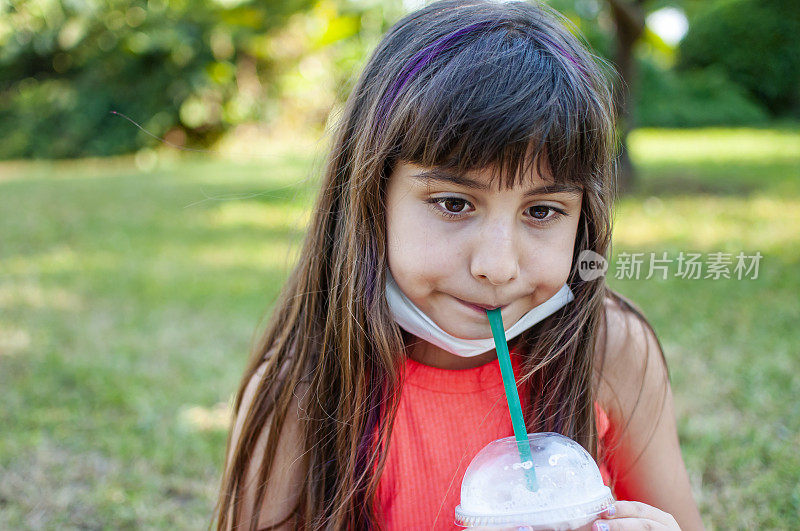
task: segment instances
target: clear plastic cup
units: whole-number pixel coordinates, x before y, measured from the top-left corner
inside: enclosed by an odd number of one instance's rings
[[[461,486],[461,504],[455,508],[455,524],[475,530],[517,529],[526,526],[532,531],[547,530],[558,531],[580,529],[589,525],[614,501],[611,491],[603,482],[599,469],[590,454],[574,441],[557,433],[530,433],[528,437],[532,460],[521,462],[519,449],[514,436],[493,441],[478,453],[467,468]],[[539,488],[531,492],[527,475],[533,467]]]

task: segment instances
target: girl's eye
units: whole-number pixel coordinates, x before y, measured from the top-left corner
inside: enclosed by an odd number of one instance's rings
[[[540,225],[548,224],[555,221],[560,217],[567,214],[562,210],[554,207],[542,205],[537,205],[528,208],[531,217]],[[549,215],[551,211],[553,214]]]
[[[438,198],[430,198],[426,202],[433,205],[436,205],[435,210],[441,215],[449,219],[457,219],[462,217],[467,214],[472,206],[468,200],[456,197],[442,197]],[[567,215],[564,211],[555,207],[543,205],[534,205],[525,210],[536,225],[544,226],[556,221],[559,217]]]
[[[456,198],[445,198],[441,203],[444,208],[449,212],[454,213],[458,213],[463,212],[467,205],[467,201],[462,199]]]
[[[428,203],[438,205],[436,209],[440,214],[448,218],[453,219],[460,217],[466,213],[471,206],[470,202],[464,199],[456,197],[441,197],[439,198],[431,198],[427,200]]]

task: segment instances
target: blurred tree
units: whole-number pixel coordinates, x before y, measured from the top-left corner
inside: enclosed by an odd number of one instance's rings
[[[585,37],[594,50],[601,56],[610,59],[616,70],[616,74],[612,77],[614,102],[617,115],[617,122],[619,146],[618,171],[618,190],[623,193],[631,187],[634,179],[634,170],[627,151],[627,136],[633,125],[631,119],[633,109],[630,94],[635,85],[637,69],[634,57],[634,48],[645,33],[645,14],[648,7],[652,9],[654,5],[662,6],[664,2],[647,2],[643,0],[607,0],[603,2],[596,0],[552,0],[548,3],[570,18]]]
[[[639,77],[637,91],[634,95],[636,116],[632,118],[638,126],[659,127],[758,126],[763,126],[769,122],[768,111],[744,89],[731,81],[724,71],[716,67],[680,72],[670,69],[663,69],[647,58],[640,58],[638,62]]]
[[[791,114],[800,118],[800,6],[796,0],[720,0],[709,3],[697,14],[679,48],[678,69],[685,71],[716,67],[723,71],[732,81],[745,89],[749,94],[762,103],[776,116]]]
[[[274,124],[295,129],[317,129],[324,125],[328,117],[336,117],[369,54],[389,27],[404,14],[401,0],[318,0],[311,8],[292,17],[289,23],[274,34],[273,39],[275,43],[293,42],[290,54],[282,55],[275,82],[275,88],[281,108]]]
[[[657,35],[648,29],[645,22],[648,14],[665,7],[675,7],[687,13],[690,19],[694,13],[700,9],[701,0],[552,0],[547,2],[569,17],[583,34],[594,50],[604,57],[610,59],[616,69],[616,75],[613,80],[614,99],[617,115],[619,149],[618,168],[618,188],[621,194],[631,189],[635,182],[635,170],[629,156],[627,146],[627,136],[635,126],[637,93],[639,86],[639,76],[640,60],[637,56],[637,49],[645,45],[650,49],[669,53],[672,49]]]
[[[0,2],[0,136],[0,157],[68,157],[129,152],[155,141],[124,120],[108,115],[113,109],[130,116],[150,131],[178,145],[208,145],[243,124],[268,124],[271,130],[319,128],[340,107],[367,56],[382,34],[417,2],[404,0],[223,0],[19,0],[12,4]],[[709,32],[716,27],[705,3],[699,0],[552,0],[548,2],[571,20],[595,50],[616,65],[620,77],[614,81],[621,144],[620,189],[624,192],[634,181],[626,146],[627,133],[642,120],[651,125],[701,125],[711,123],[757,123],[765,118],[750,92],[724,87],[734,76],[732,68],[686,73],[668,71],[675,51],[643,24],[647,14],[667,6],[678,7]],[[796,56],[799,45],[788,51],[777,44],[796,41],[785,30],[769,33],[774,26],[763,26],[760,44],[748,44],[749,49],[762,51],[765,40],[773,43],[773,53]],[[704,54],[690,53],[692,38],[680,55],[691,70]],[[790,0],[766,0],[768,6],[784,6],[782,13],[793,12]],[[758,3],[753,0],[726,0],[714,4],[735,6]],[[735,47],[720,37],[714,46],[718,53]],[[646,98],[647,108],[638,113],[634,103]],[[750,68],[750,79],[768,79]],[[785,56],[761,64],[785,64]],[[738,40],[751,43],[734,32],[728,32]],[[647,79],[637,73],[644,66]],[[770,72],[791,71],[777,68]]]
[[[311,0],[171,0],[89,0],[83,1],[21,0],[0,5],[0,137],[0,157],[67,157],[128,152],[144,144],[145,136],[124,120],[108,115],[113,110],[130,115],[147,129],[178,143],[207,143],[218,137],[229,125],[247,119],[262,119],[269,116],[270,81],[274,68],[274,57],[284,51],[271,49],[270,34],[296,12],[311,5]]]
[[[631,113],[632,102],[631,93],[639,79],[634,58],[634,45],[641,39],[645,29],[645,0],[607,0],[614,23],[615,33],[613,58],[622,82],[614,84],[614,99],[618,117],[618,123],[620,134],[620,149],[618,173],[619,182],[618,186],[621,191],[627,191],[632,186],[634,178],[634,169],[628,153],[627,144],[627,136],[632,128]]]

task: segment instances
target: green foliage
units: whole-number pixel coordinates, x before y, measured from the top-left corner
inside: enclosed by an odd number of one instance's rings
[[[0,136],[8,140],[0,145],[0,158],[21,157],[67,157],[127,152],[151,141],[124,119],[110,115],[110,110],[128,114],[158,136],[173,131],[190,142],[208,143],[232,125],[246,118],[262,119],[268,110],[263,103],[267,94],[263,86],[271,78],[274,52],[269,47],[269,33],[286,21],[290,14],[309,6],[312,0],[226,1],[91,0],[82,3],[63,1],[25,0],[0,7],[0,54]],[[245,91],[236,85],[246,83]]]
[[[578,33],[582,40],[591,47],[594,52],[601,57],[607,59],[612,56],[614,44],[614,36],[609,25],[610,20],[605,15],[602,2],[591,0],[549,0],[545,3],[566,17],[572,27],[574,33]]]
[[[177,145],[208,146],[243,123],[267,124],[270,131],[318,129],[347,96],[365,59],[385,31],[406,12],[401,0],[23,0],[0,5],[0,158],[57,158],[120,154],[154,145],[157,141],[111,111],[127,114],[149,131]],[[748,0],[725,0],[705,9],[699,0],[678,1],[694,21],[681,49],[683,70],[677,73],[656,66],[654,57],[665,50],[647,31],[637,53],[643,61],[637,117],[640,125],[682,126],[764,123],[764,104],[772,111],[799,107],[797,73],[800,30],[791,35],[793,9],[786,0],[769,0],[763,8]],[[608,59],[614,51],[614,30],[606,3],[595,0],[552,0],[548,3],[563,13],[600,56]],[[746,36],[738,34],[741,22],[733,7],[741,4],[760,17]],[[646,13],[675,2],[660,0],[644,2]],[[724,16],[718,29],[713,18],[719,10]],[[780,21],[773,14],[783,5]],[[745,61],[737,57],[752,51]]]
[[[768,112],[743,89],[729,79],[721,69],[712,67],[703,70],[683,71],[664,70],[645,60],[640,62],[640,76],[635,108],[635,122],[638,126],[649,127],[693,127],[723,125],[758,125],[768,122]]]
[[[719,67],[734,83],[738,84],[776,115],[792,113],[800,117],[800,11],[796,0],[719,0],[712,3],[692,21],[688,32],[680,44],[679,53],[679,67],[683,69],[699,69],[714,65]]]

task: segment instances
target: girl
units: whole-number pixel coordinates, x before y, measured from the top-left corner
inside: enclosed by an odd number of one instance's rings
[[[598,529],[702,529],[680,452],[665,360],[653,331],[636,307],[608,288],[603,277],[583,280],[577,268],[579,254],[587,250],[606,257],[610,244],[614,137],[609,90],[593,58],[547,8],[527,4],[472,0],[436,2],[408,16],[391,28],[374,53],[351,94],[338,129],[303,251],[239,386],[217,513],[218,529],[452,529],[461,478],[473,455],[492,440],[512,434],[485,309],[499,307],[510,332],[513,360],[529,432],[557,431],[577,441],[596,458],[619,501],[594,524]]]

